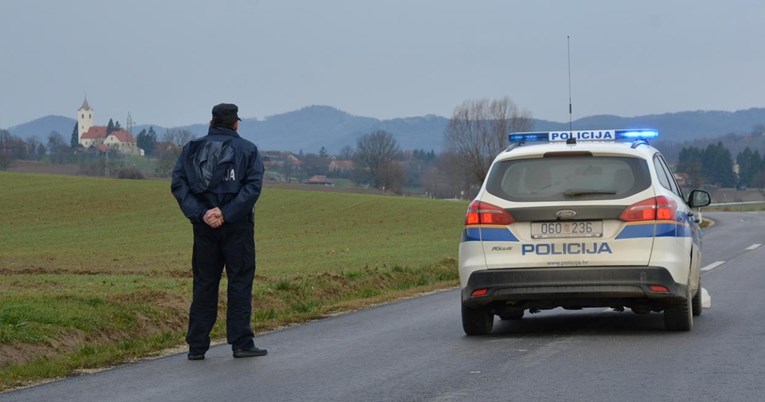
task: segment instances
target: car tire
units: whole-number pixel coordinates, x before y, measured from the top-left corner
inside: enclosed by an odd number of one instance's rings
[[[693,325],[693,317],[692,298],[690,294],[690,287],[686,287],[686,294],[684,299],[669,306],[664,311],[664,322],[666,330],[675,331],[690,331]]]
[[[493,327],[494,314],[487,308],[472,308],[468,307],[463,304],[462,307],[462,323],[464,332],[470,336],[491,334]]]
[[[521,311],[510,311],[499,314],[500,319],[503,320],[520,320],[523,318],[524,314],[524,310],[519,310]]]
[[[698,289],[692,300],[692,308],[693,316],[700,316],[702,313],[702,291],[701,282],[699,279],[699,284]]]

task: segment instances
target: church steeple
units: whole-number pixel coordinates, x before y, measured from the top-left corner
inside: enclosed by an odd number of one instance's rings
[[[81,107],[77,110],[80,111],[90,111],[92,110],[89,105],[87,101],[87,97],[85,96],[84,100]]]
[[[85,96],[82,106],[78,110],[77,116],[78,126],[78,140],[81,145],[82,143],[82,138],[83,134],[89,130],[93,125],[93,109],[89,105],[87,101],[87,97]]]

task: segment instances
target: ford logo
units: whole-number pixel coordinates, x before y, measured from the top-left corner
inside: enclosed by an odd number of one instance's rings
[[[577,215],[576,211],[572,210],[564,209],[566,210],[560,210],[556,212],[556,216],[560,219],[569,219],[573,218]]]

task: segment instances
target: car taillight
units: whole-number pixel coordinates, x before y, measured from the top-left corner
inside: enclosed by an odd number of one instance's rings
[[[673,199],[663,196],[659,196],[641,201],[626,208],[619,217],[620,220],[628,222],[654,220],[675,220],[677,209],[677,204]]]
[[[475,225],[479,224],[494,225],[508,225],[514,222],[514,219],[510,213],[500,207],[484,202],[476,200],[469,205],[465,221],[465,225]]]

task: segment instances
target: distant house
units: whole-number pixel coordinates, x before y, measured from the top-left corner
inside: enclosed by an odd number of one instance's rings
[[[104,140],[103,143],[113,149],[124,154],[139,154],[136,141],[128,131],[124,130],[117,130],[108,135]]]
[[[302,161],[298,157],[290,152],[270,151],[266,151],[261,153],[266,168],[277,167],[283,167],[287,165],[291,167],[301,167]]]
[[[144,153],[137,146],[136,141],[130,133],[122,129],[114,131],[107,135],[107,126],[92,126],[80,137],[80,144],[85,148],[95,147],[97,149],[102,150],[104,145],[109,150],[114,150],[123,154],[141,155]]]
[[[307,184],[316,185],[333,186],[334,182],[323,175],[315,175],[310,178],[303,183]]]
[[[92,148],[102,152],[113,150],[123,154],[138,155],[143,155],[144,151],[137,147],[136,141],[130,132],[123,129],[116,130],[107,134],[107,126],[93,126],[93,109],[89,106],[86,97],[82,105],[78,110],[78,136],[79,142],[85,149]]]
[[[329,172],[334,173],[344,173],[352,171],[354,167],[354,164],[352,160],[332,160],[328,167]]]
[[[94,126],[89,128],[85,132],[81,134],[79,142],[84,148],[88,148],[94,146],[102,144],[107,135],[106,132],[108,127],[104,126]]]

